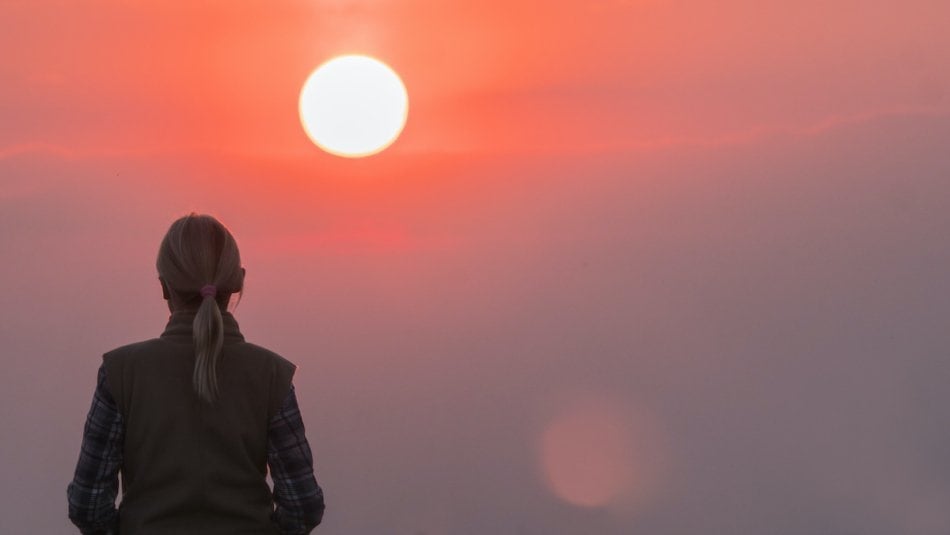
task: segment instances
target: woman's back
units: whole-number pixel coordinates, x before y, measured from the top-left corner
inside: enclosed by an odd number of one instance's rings
[[[245,342],[232,315],[224,313],[224,341],[218,373],[218,398],[214,404],[205,403],[191,388],[195,356],[190,333],[194,314],[175,312],[161,338],[119,348],[104,355],[107,385],[125,422],[122,474],[124,491],[120,517],[120,533],[250,533],[275,534],[271,519],[273,508],[270,490],[266,483],[268,427],[290,391],[294,366],[287,360],[263,348]]]
[[[84,533],[163,534],[307,534],[321,521],[324,508],[323,494],[313,474],[313,461],[292,383],[295,366],[281,356],[245,341],[232,314],[226,311],[233,294],[242,292],[245,273],[234,238],[226,228],[210,216],[192,214],[175,221],[161,243],[157,264],[163,295],[172,313],[164,332],[158,338],[117,348],[104,355],[73,481],[68,487],[69,517]],[[123,492],[120,509],[115,508],[120,472]],[[265,479],[269,470],[274,486],[272,492]]]

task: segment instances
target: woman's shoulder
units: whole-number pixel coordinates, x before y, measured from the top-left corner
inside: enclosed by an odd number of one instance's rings
[[[102,357],[102,365],[106,372],[107,376],[116,377],[135,372],[135,370],[144,371],[160,367],[171,348],[162,340],[158,338],[146,340],[122,345],[104,353]],[[181,347],[176,350],[181,351]]]
[[[226,350],[231,350],[243,357],[267,362],[272,364],[279,368],[285,368],[296,369],[296,365],[291,361],[280,354],[268,348],[252,343],[246,341],[226,348]]]
[[[146,340],[125,344],[105,352],[102,357],[107,360],[132,357],[149,353],[163,345],[163,341],[158,338],[155,338]]]

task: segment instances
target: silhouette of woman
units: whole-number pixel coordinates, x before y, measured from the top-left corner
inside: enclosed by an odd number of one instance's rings
[[[314,476],[312,457],[292,383],[295,365],[267,349],[245,342],[233,315],[226,311],[231,295],[242,292],[245,273],[234,237],[219,221],[208,215],[191,214],[174,221],[160,245],[157,263],[158,276],[172,315],[160,337],[114,349],[104,355],[91,408],[86,421],[80,455],[74,477],[67,490],[69,518],[85,534],[120,534],[125,535],[308,534],[321,522],[324,509],[323,493]],[[122,496],[119,508],[115,506],[121,473]],[[273,481],[273,491],[266,482],[268,467]]]

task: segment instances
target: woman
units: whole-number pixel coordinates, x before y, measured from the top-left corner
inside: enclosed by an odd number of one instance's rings
[[[118,348],[105,354],[87,421],[75,476],[68,488],[69,517],[83,534],[162,535],[307,534],[320,523],[324,509],[323,494],[314,477],[312,457],[291,381],[296,366],[275,353],[245,342],[233,316],[226,311],[231,295],[242,292],[245,273],[234,237],[212,216],[192,214],[174,221],[161,244],[157,261],[159,279],[172,315],[161,337]],[[115,507],[119,472],[122,477],[121,507]],[[265,479],[268,467],[274,484],[272,492]]]

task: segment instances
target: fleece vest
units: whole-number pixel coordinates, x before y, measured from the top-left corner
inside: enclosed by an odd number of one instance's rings
[[[108,385],[124,422],[123,462],[121,468],[122,499],[119,508],[120,531],[123,535],[272,534],[279,533],[270,519],[273,511],[272,493],[266,481],[268,425],[289,392],[295,366],[277,354],[245,341],[232,314],[224,312],[224,343],[217,369],[219,397],[212,405],[200,399],[194,391],[192,380],[195,358],[192,324],[195,313],[175,312],[159,338],[117,348],[104,355]]]

